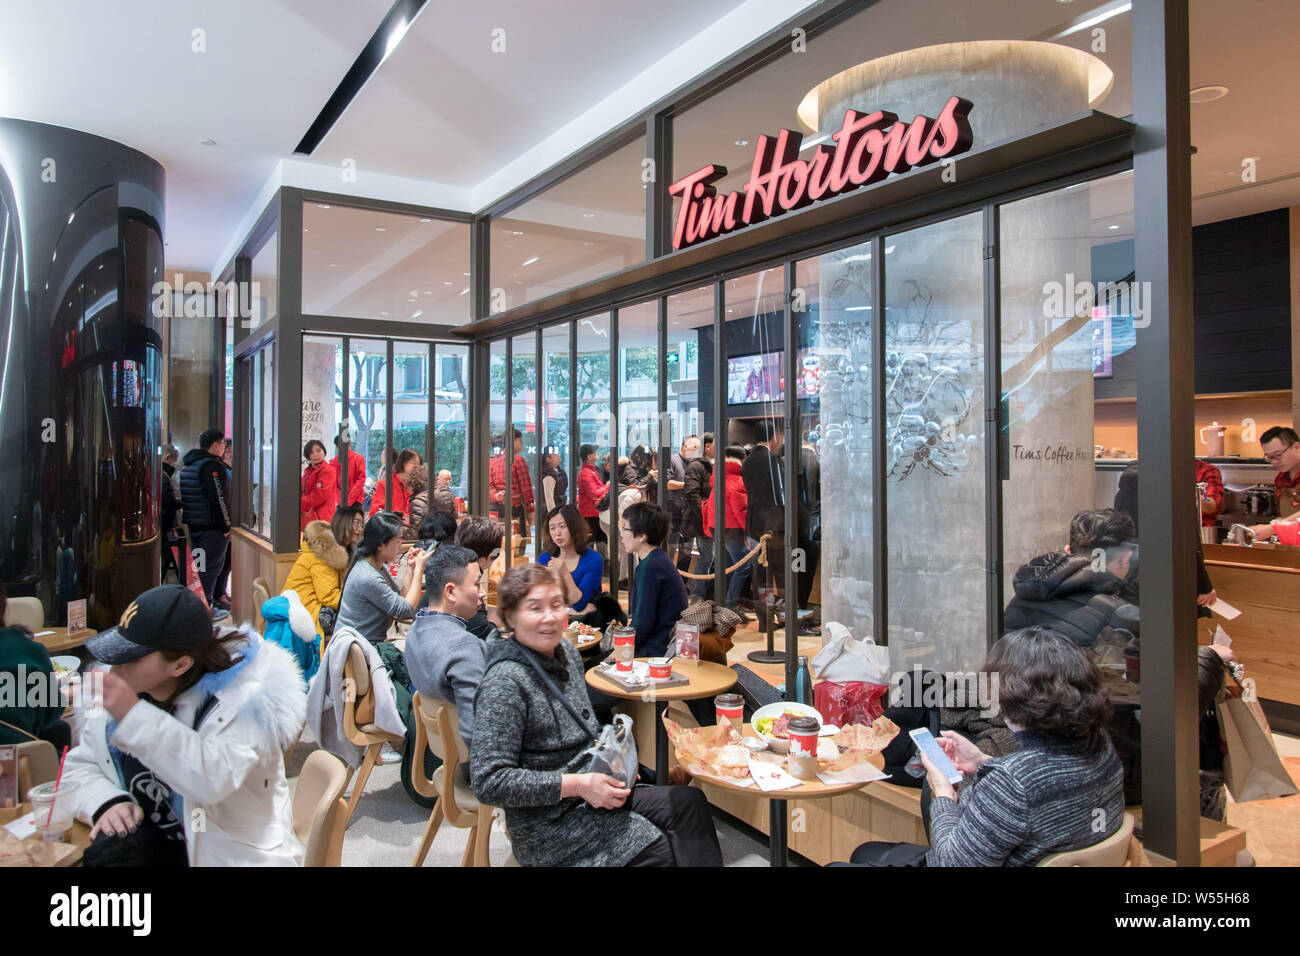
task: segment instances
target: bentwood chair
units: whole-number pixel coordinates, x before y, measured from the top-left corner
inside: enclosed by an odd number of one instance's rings
[[[470,829],[469,838],[461,866],[486,867],[490,865],[488,849],[494,809],[481,803],[463,780],[459,767],[468,760],[468,750],[459,732],[458,715],[455,706],[449,703],[433,701],[434,709],[432,715],[424,708],[420,695],[416,693],[413,699],[413,711],[416,722],[415,754],[423,754],[427,745],[443,762],[430,778],[423,775],[421,761],[413,768],[412,783],[417,792],[423,797],[437,797],[413,863],[416,868],[421,867],[443,819],[455,827]]]
[[[1130,814],[1125,812],[1121,826],[1116,832],[1099,843],[1078,850],[1051,854],[1038,863],[1038,867],[1122,867],[1126,865],[1139,865],[1130,849],[1137,844],[1133,837],[1135,818]]]
[[[265,621],[262,616],[261,611],[262,605],[272,597],[269,581],[262,577],[258,577],[254,579],[252,590],[254,611],[254,628],[260,633],[265,633]]]
[[[342,845],[348,817],[347,803],[343,796],[348,777],[347,768],[336,756],[319,749],[307,758],[299,775],[292,806],[293,826],[295,833],[305,849],[304,867],[340,867]]]
[[[19,802],[25,802],[28,791],[34,786],[55,780],[58,772],[59,757],[52,743],[44,740],[35,740],[19,743],[16,748],[17,760],[17,777]]]
[[[345,699],[343,703],[344,735],[350,742],[365,749],[363,761],[352,787],[352,792],[347,805],[347,822],[350,819],[371,772],[378,761],[384,743],[390,743],[397,749],[403,746],[405,738],[385,732],[375,725],[376,703],[367,660],[360,646],[354,643],[349,647],[344,666],[344,687],[350,689],[351,700]],[[349,767],[348,776],[353,776]]]
[[[4,625],[19,625],[33,632],[41,631],[44,626],[44,609],[39,599],[34,597],[12,597],[7,600]]]

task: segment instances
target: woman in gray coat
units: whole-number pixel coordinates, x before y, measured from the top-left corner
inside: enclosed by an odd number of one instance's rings
[[[504,808],[514,856],[523,866],[721,866],[722,858],[707,802],[702,791],[688,787],[626,786],[605,774],[583,772],[592,759],[586,752],[601,729],[592,714],[580,654],[561,634],[567,623],[567,606],[556,576],[543,565],[518,565],[505,574],[498,588],[498,612],[514,637],[488,644],[484,677],[475,696],[474,737],[470,758],[473,791],[484,804]],[[547,687],[532,664],[536,663],[582,719],[581,725]]]

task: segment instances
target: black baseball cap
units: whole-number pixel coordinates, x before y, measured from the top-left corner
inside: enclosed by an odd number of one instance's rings
[[[87,640],[85,646],[96,659],[109,665],[125,663],[139,659],[154,651],[167,650],[185,653],[196,651],[213,639],[212,616],[200,598],[182,585],[172,584],[153,588],[141,594],[124,611],[118,625]]]

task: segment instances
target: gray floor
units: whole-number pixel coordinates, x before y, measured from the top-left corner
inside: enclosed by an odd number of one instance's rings
[[[412,802],[401,785],[399,766],[395,763],[376,767],[370,776],[344,840],[342,866],[376,867],[410,866],[430,813]],[[768,866],[768,848],[765,836],[721,814],[715,813],[715,823],[726,866]],[[455,828],[444,823],[434,839],[424,866],[459,866],[468,841],[468,831]],[[291,789],[296,787],[298,774],[303,762],[318,747],[307,731],[295,750],[289,769]],[[493,832],[490,844],[491,866],[503,866],[510,849],[504,831]]]

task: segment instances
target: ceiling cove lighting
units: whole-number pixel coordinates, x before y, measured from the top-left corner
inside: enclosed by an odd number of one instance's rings
[[[307,131],[295,149],[294,154],[311,155],[342,116],[355,97],[396,47],[426,4],[427,0],[396,0]]]
[[[1196,87],[1190,91],[1190,102],[1194,104],[1207,103],[1224,97],[1229,93],[1229,88],[1225,86],[1215,85]]]
[[[1079,17],[1063,30],[1047,38],[1049,41],[1061,39],[1082,31],[1089,29],[1114,17],[1130,12],[1132,4],[1130,0],[1112,0],[1112,2],[1102,5],[1089,14],[1085,14]]]

